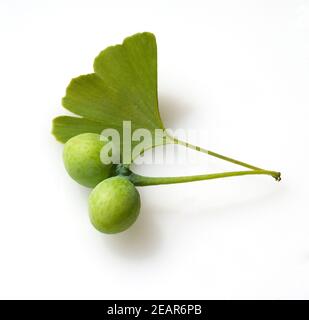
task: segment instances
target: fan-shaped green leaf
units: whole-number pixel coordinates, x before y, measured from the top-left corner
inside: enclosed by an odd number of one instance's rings
[[[157,88],[157,53],[155,36],[150,33],[139,33],[125,39],[122,45],[111,46],[100,53],[94,61],[94,73],[72,79],[67,89],[66,94],[62,101],[64,107],[82,118],[63,116],[53,120],[53,133],[58,141],[65,142],[74,135],[85,132],[92,132],[99,133],[103,130],[109,128],[116,129],[121,135],[123,121],[131,121],[132,130],[141,128],[149,130],[154,138],[155,129],[164,129],[158,109]]]
[[[59,142],[63,143],[67,142],[70,138],[83,133],[96,133],[100,134],[102,131],[102,123],[89,120],[85,118],[80,118],[68,116],[59,116],[53,120],[53,134]]]

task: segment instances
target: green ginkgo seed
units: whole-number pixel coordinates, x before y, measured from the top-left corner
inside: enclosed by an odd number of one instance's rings
[[[136,220],[139,214],[141,202],[140,201],[140,196],[135,186],[126,177],[117,176],[105,180],[96,186],[94,190],[91,193],[89,199],[89,214],[91,222],[96,229],[101,232],[111,234],[122,232],[129,228]]]
[[[92,133],[85,133],[76,136],[67,141],[64,147],[63,158],[66,170],[73,179],[80,184],[87,187],[92,188],[105,179],[111,176],[113,167],[113,163],[105,164],[102,158],[101,160],[101,151],[103,147],[107,142],[100,139],[100,135]]]

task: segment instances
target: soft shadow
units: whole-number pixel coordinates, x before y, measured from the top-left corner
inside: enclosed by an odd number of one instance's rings
[[[116,235],[111,236],[104,236],[104,245],[114,253],[128,259],[146,259],[153,256],[158,249],[160,245],[160,236],[157,228],[152,217],[155,213],[147,205],[142,202],[142,206],[139,218],[137,220],[134,225],[124,232]]]
[[[159,96],[159,108],[161,117],[163,122],[166,127],[178,127],[178,121],[183,118],[184,118],[189,114],[190,110],[189,106],[181,100],[176,96],[172,96],[164,95],[164,94]]]
[[[275,188],[271,190],[266,190],[261,194],[257,194],[250,198],[244,199],[237,201],[224,203],[223,205],[219,206],[206,207],[204,212],[207,215],[230,214],[228,213],[232,210],[237,209],[241,212],[246,211],[246,213],[252,209],[252,207],[261,206],[270,206],[278,201],[278,199],[284,199],[284,195],[287,191],[287,187],[283,186],[279,190]]]

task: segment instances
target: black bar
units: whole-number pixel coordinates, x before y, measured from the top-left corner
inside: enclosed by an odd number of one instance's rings
[[[5,306],[9,307],[8,310],[11,317],[21,312],[24,318],[27,314],[33,317],[47,315],[50,319],[66,316],[72,318],[73,316],[84,317],[88,319],[95,317],[100,320],[111,319],[111,320],[132,319],[205,319],[209,320],[218,319],[245,319],[249,320],[254,319],[281,319],[308,319],[309,304],[308,301],[267,300],[253,301],[254,300],[241,301],[221,300],[223,301],[211,300],[143,300],[139,301],[127,300],[110,300],[98,301],[89,301],[85,304],[79,301],[72,304],[72,301],[60,301],[62,307],[58,308],[54,305],[45,304],[43,311],[30,303],[17,308],[12,306],[11,303],[16,301],[5,301],[9,303],[2,303],[2,312],[4,312]]]

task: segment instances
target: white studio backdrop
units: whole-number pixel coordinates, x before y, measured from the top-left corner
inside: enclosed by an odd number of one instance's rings
[[[309,57],[309,0],[229,1],[67,1],[1,0],[0,7],[1,168],[0,235],[0,299],[59,299],[300,299],[309,298],[309,234],[308,175]],[[68,113],[61,108],[61,99],[71,78],[92,71],[92,60],[104,47],[121,42],[126,36],[142,31],[151,31],[157,36],[159,67],[159,94],[161,115],[167,127],[199,130],[202,134],[199,145],[257,165],[282,172],[282,181],[277,183],[268,177],[242,177],[169,186],[140,188],[142,207],[140,218],[132,228],[122,234],[109,236],[95,232],[89,221],[86,207],[89,190],[78,185],[67,176],[62,163],[62,147],[50,134],[52,117]],[[232,170],[236,167],[203,155],[204,165],[135,166],[135,171],[149,175],[180,175]]]

